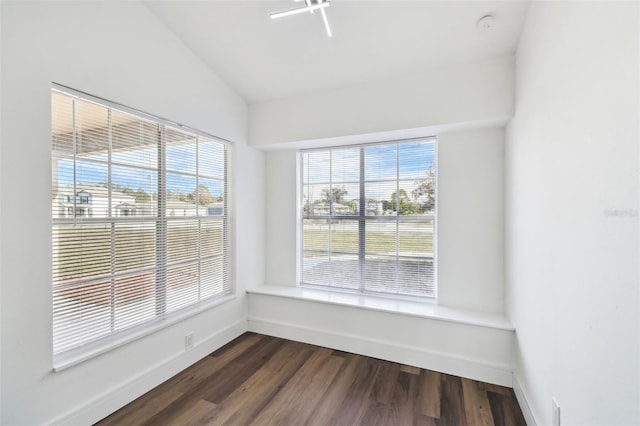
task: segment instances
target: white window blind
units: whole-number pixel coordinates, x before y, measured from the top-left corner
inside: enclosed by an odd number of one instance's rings
[[[104,346],[154,322],[194,307],[204,301],[230,292],[228,204],[227,187],[229,144],[214,137],[172,125],[163,120],[76,92],[55,87],[52,92],[52,255],[53,350],[56,357],[86,352],[96,346]]]
[[[430,297],[435,297],[435,244],[436,170],[435,139],[431,138],[402,142],[307,150],[301,152],[302,170],[302,284],[337,288],[363,292]]]

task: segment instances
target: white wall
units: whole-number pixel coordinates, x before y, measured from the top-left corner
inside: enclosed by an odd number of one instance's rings
[[[292,150],[266,152],[265,157],[265,250],[265,276],[264,283],[268,285],[277,285],[296,286],[296,263],[298,259],[296,244],[297,219],[296,215],[297,205],[296,193],[297,189],[297,150]]]
[[[551,401],[555,397],[561,408],[562,425],[640,425],[640,391],[638,237],[638,154],[638,77],[639,19],[637,2],[533,2],[517,52],[516,115],[508,127],[506,155],[506,217],[507,299],[508,313],[516,328],[516,375],[538,424],[552,424]]]
[[[503,190],[504,154],[504,129],[481,129],[443,134],[438,139],[438,220],[437,226],[438,301],[440,305],[496,313],[504,312]],[[296,159],[296,150],[266,152],[266,265],[265,284],[296,286]]]
[[[246,146],[248,106],[188,50],[143,6],[136,2],[2,2],[1,6],[2,96],[1,137],[0,202],[3,207],[0,225],[0,243],[3,248],[0,259],[1,309],[2,424],[39,424],[65,418],[79,424],[90,424],[167,378],[246,329],[246,307],[244,288],[263,280],[263,154]],[[234,195],[235,199],[235,240],[236,272],[238,298],[140,340],[58,373],[52,373],[50,237],[50,85],[52,81],[164,117],[236,142]],[[184,354],[184,334],[190,331],[195,332],[197,347]]]
[[[476,63],[449,65],[415,74],[398,76],[392,78],[324,91],[307,95],[252,104],[250,108],[250,145],[272,148],[286,142],[331,138],[410,129],[421,129],[454,124],[505,121],[513,115],[513,99],[514,57],[502,57]],[[417,135],[413,132],[412,136],[425,136],[424,132]]]
[[[443,134],[438,139],[438,256],[437,260],[438,276],[438,301],[440,305],[497,313],[504,312],[504,131],[500,128],[476,130]]]

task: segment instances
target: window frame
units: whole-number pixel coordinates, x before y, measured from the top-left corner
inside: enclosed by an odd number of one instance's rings
[[[162,164],[158,166],[158,180],[155,187],[163,194],[157,197],[157,212],[141,218],[134,214],[121,216],[114,211],[101,219],[91,217],[91,203],[82,203],[81,194],[82,190],[78,190],[72,200],[75,209],[88,208],[87,214],[65,215],[57,219],[53,216],[54,210],[50,212],[52,247],[53,251],[53,236],[55,227],[62,223],[92,223],[98,221],[121,223],[122,219],[130,219],[132,223],[142,220],[156,222],[164,232],[156,230],[155,255],[156,263],[169,250],[167,225],[172,221],[166,210],[167,192],[166,175],[172,171],[166,166],[166,142],[163,135],[166,128],[219,144],[224,146],[222,163],[223,169],[223,208],[215,217],[221,219],[222,225],[220,254],[222,265],[222,291],[213,294],[173,310],[169,310],[165,300],[159,301],[164,308],[162,312],[158,311],[149,319],[109,333],[99,338],[89,340],[81,345],[57,351],[52,344],[53,363],[54,371],[59,371],[179,322],[220,304],[236,298],[236,288],[233,270],[233,206],[232,169],[234,144],[230,141],[157,116],[152,115],[124,105],[88,94],[53,82],[50,87],[50,93],[59,92],[70,97],[94,103],[110,110],[121,112],[158,125],[159,135],[156,147],[164,152],[160,155]],[[54,317],[54,276],[52,276],[50,291],[52,321]],[[165,258],[163,266],[156,266],[159,274],[165,274],[169,267]],[[197,215],[189,219],[200,225],[201,216]],[[166,296],[169,285],[165,279],[163,292]],[[198,265],[205,259],[198,250]],[[209,206],[198,206],[199,209],[209,212]],[[54,161],[53,145],[50,151],[52,161]],[[111,158],[107,161],[111,169]],[[196,192],[196,203],[200,192]],[[73,188],[77,183],[74,176]],[[54,266],[52,252],[52,271]],[[110,267],[114,268],[113,259]],[[157,309],[158,302],[153,302]],[[54,137],[52,128],[51,139]]]
[[[438,137],[434,136],[412,138],[340,145],[336,145],[299,149],[296,156],[297,171],[296,200],[296,251],[297,255],[296,270],[296,286],[304,288],[352,294],[421,302],[438,302],[438,240],[439,182]],[[354,148],[366,149],[367,147],[385,145],[397,145],[419,141],[432,141],[434,145],[433,157],[434,163],[434,201],[435,207],[432,215],[421,216],[420,219],[432,220],[433,226],[432,248],[433,254],[432,262],[433,266],[433,293],[429,295],[416,295],[368,290],[362,284],[356,289],[304,282],[303,278],[304,272],[304,220],[310,218],[304,214],[304,153]],[[359,214],[357,220],[352,216],[344,216],[349,220],[358,221],[359,268],[362,268],[363,244],[363,238],[366,238],[366,231],[363,232],[360,223],[370,221],[365,214]],[[363,187],[365,183],[363,158],[361,161],[359,175],[360,192],[358,195],[362,204],[364,192]],[[398,215],[385,219],[376,219],[393,221],[408,222],[413,219],[399,219],[403,216]],[[333,216],[333,218],[341,219],[341,216]],[[360,277],[361,284],[366,279]],[[364,203],[368,202],[364,197]],[[401,170],[397,170],[398,175]]]

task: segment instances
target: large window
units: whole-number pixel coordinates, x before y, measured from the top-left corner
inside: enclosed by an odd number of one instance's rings
[[[53,348],[56,358],[74,357],[107,346],[153,323],[193,308],[207,300],[230,292],[228,203],[227,186],[229,145],[219,139],[73,91],[56,87],[52,92],[52,199]]]
[[[303,151],[301,155],[302,167],[302,285],[311,285],[365,292],[430,297],[435,297],[435,243],[436,169],[435,140],[430,138],[397,143],[375,144]]]

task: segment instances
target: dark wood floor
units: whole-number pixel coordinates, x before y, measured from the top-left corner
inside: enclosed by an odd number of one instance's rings
[[[525,421],[511,389],[409,366],[253,333],[246,333],[98,423],[102,425],[200,425],[205,424],[260,425],[526,425]]]

